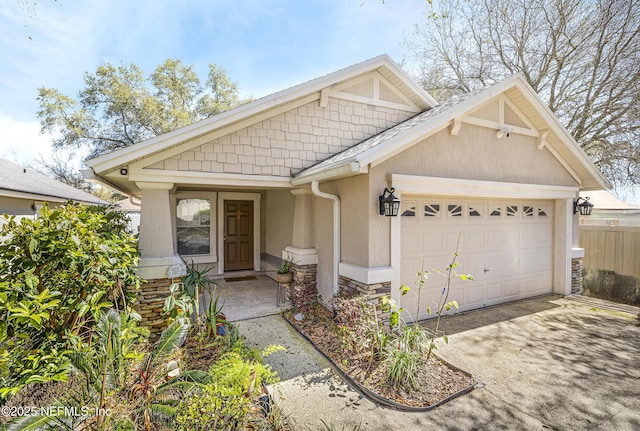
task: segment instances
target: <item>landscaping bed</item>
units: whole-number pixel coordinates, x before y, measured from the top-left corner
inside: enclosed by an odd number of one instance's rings
[[[428,361],[421,360],[419,366],[415,371],[416,382],[409,391],[401,385],[391,385],[388,380],[389,362],[374,358],[365,351],[354,355],[345,345],[345,341],[338,324],[336,324],[334,314],[323,306],[310,307],[303,315],[302,321],[295,318],[297,313],[291,310],[284,312],[284,318],[318,349],[351,381],[376,403],[400,410],[427,410],[473,390],[475,382],[471,375],[448,364],[433,354]]]

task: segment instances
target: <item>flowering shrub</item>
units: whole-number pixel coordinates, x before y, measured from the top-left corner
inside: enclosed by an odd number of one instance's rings
[[[320,296],[315,285],[305,284],[299,287],[292,286],[290,295],[291,303],[291,309],[293,313],[299,313],[306,314],[310,312],[319,305],[320,300]]]
[[[337,326],[337,330],[346,353],[349,354],[358,354],[369,351],[374,341],[371,337],[375,333],[377,325],[374,318],[371,314],[371,310],[372,306],[364,295],[356,295],[342,292],[334,298],[333,305],[335,316],[334,320]]]

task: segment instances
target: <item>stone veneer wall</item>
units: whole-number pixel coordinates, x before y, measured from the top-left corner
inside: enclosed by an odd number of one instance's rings
[[[572,258],[571,277],[571,294],[581,294],[583,291],[583,266],[581,258]]]
[[[169,286],[174,282],[179,282],[181,279],[171,279],[165,278],[163,279],[157,279],[149,280],[145,283],[140,285],[140,289],[135,292],[136,300],[134,304],[134,309],[142,316],[142,324],[150,329],[152,337],[160,334],[167,327],[167,317],[162,314],[165,299],[170,295]]]
[[[366,295],[370,301],[376,301],[378,307],[380,306],[382,297],[386,295],[390,297],[391,287],[391,283],[390,281],[368,285],[340,275],[339,280],[339,288],[344,291],[351,292],[355,292],[362,295]]]
[[[292,277],[292,287],[297,288],[304,285],[315,287],[317,283],[317,264],[305,265],[300,265],[294,264],[291,269]]]

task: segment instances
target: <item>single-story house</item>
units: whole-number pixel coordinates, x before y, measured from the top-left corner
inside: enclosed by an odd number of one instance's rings
[[[24,167],[0,158],[0,214],[14,215],[18,218],[34,218],[46,201],[50,207],[56,207],[69,200],[90,204],[102,204],[106,202],[91,194],[55,180],[28,167]]]
[[[572,206],[580,191],[608,189],[607,181],[520,74],[484,89],[440,105],[385,54],[293,87],[188,126],[88,161],[94,176],[142,201],[139,244],[141,255],[140,274],[158,286],[179,260],[178,255],[214,266],[217,275],[239,270],[264,271],[278,265],[284,256],[294,260],[294,283],[315,283],[326,304],[340,288],[350,288],[374,296],[387,292],[410,311],[416,302],[411,295],[400,298],[399,285],[413,285],[417,268],[446,268],[461,237],[458,271],[474,275],[474,281],[453,283],[450,297],[466,310],[552,292],[569,295],[572,290],[572,266],[575,274],[583,251],[578,248],[578,216]],[[380,215],[380,196],[389,188],[401,202],[398,217]],[[443,281],[434,275],[425,286],[422,306],[438,299]]]

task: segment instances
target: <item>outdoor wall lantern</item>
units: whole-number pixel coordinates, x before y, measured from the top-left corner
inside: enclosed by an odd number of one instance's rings
[[[393,195],[395,188],[387,189],[386,187],[383,194],[379,196],[379,214],[389,217],[390,216],[397,216],[399,211],[401,201]]]
[[[589,202],[589,197],[584,198],[580,197],[575,201],[574,202],[574,209],[573,213],[575,214],[579,212],[581,214],[579,215],[584,215],[588,216],[591,215],[592,210],[594,206],[595,205]],[[579,204],[580,200],[583,200],[583,202]]]

